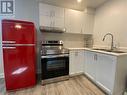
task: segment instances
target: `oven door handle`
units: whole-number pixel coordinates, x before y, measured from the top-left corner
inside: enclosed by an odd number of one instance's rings
[[[68,54],[64,54],[62,55],[53,55],[41,56],[41,58],[51,58],[64,57],[68,57],[70,55]]]

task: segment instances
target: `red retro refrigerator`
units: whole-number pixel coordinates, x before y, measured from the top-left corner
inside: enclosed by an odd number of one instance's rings
[[[15,90],[23,88],[30,87],[34,86],[36,82],[35,71],[36,56],[35,55],[35,28],[33,23],[31,22],[22,21],[14,20],[2,20],[2,43],[3,51],[4,69],[5,78],[6,88],[8,90]]]

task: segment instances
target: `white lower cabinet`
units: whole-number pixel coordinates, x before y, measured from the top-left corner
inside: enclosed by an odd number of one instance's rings
[[[115,77],[115,73],[116,69],[115,71],[116,65],[116,57],[115,56],[111,56],[109,55],[97,53],[97,57],[96,72],[96,80],[100,85],[100,86],[104,87],[110,94],[113,90],[114,83]]]
[[[96,84],[106,92],[107,92],[108,95],[123,95],[124,90],[125,91],[127,83],[127,54],[120,55],[114,54],[112,52],[112,55],[107,53],[101,53],[93,51],[87,50],[71,50],[70,53],[70,61],[69,59],[70,65],[70,69],[69,74],[72,75],[83,73],[83,70],[86,76],[87,76]]]
[[[85,51],[85,67],[84,71],[85,69],[85,74],[90,77],[93,81],[96,79],[96,63],[95,59],[96,53],[92,52]]]
[[[103,54],[89,51],[85,51],[85,74],[99,86],[103,89],[108,93],[112,95],[112,93],[114,85],[115,75],[116,61],[116,57],[114,56]]]
[[[70,51],[69,62],[70,67],[69,65],[70,68],[69,69],[69,74],[72,75],[83,73],[84,63],[84,50],[72,50]]]

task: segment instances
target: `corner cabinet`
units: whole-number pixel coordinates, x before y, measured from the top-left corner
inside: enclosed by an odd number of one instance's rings
[[[83,11],[79,11],[70,9],[65,9],[65,27],[67,31],[65,32],[70,33],[85,34],[93,34],[94,22],[94,14],[87,13]]]
[[[75,75],[83,73],[84,63],[84,50],[70,50],[69,59],[69,66],[70,64],[69,73],[71,75]]]
[[[117,57],[109,55],[97,53],[97,58],[96,63],[97,61],[96,68],[96,80],[99,85],[100,83],[100,86],[105,87],[106,90],[110,93],[112,93],[114,85],[115,75],[116,69],[115,71],[117,61]]]
[[[39,16],[40,26],[56,27],[63,28],[64,28],[64,8],[54,6],[46,4],[40,3],[39,4]]]
[[[127,68],[127,54],[125,55],[121,55],[119,56],[106,54],[94,52],[95,51],[87,51],[86,49],[85,54],[85,66],[84,71],[85,75],[89,77],[93,82],[99,86],[105,91],[109,94],[107,95],[122,95],[122,94],[126,87],[125,88],[126,84]]]
[[[82,32],[83,22],[84,16],[84,12],[70,9],[65,9],[65,24],[66,32],[69,33],[74,33],[81,34]]]
[[[93,34],[94,28],[94,16],[96,15],[88,13],[84,13],[84,16],[82,28],[82,34]]]
[[[112,93],[114,85],[115,75],[116,59],[116,57],[114,56],[103,54],[89,51],[85,51],[85,74],[93,81],[97,84],[108,93],[112,95],[111,93]]]

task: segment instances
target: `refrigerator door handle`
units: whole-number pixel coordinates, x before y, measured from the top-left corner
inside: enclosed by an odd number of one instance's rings
[[[3,47],[3,49],[16,49],[16,47]]]
[[[2,41],[3,44],[15,44],[17,42],[15,41]]]

